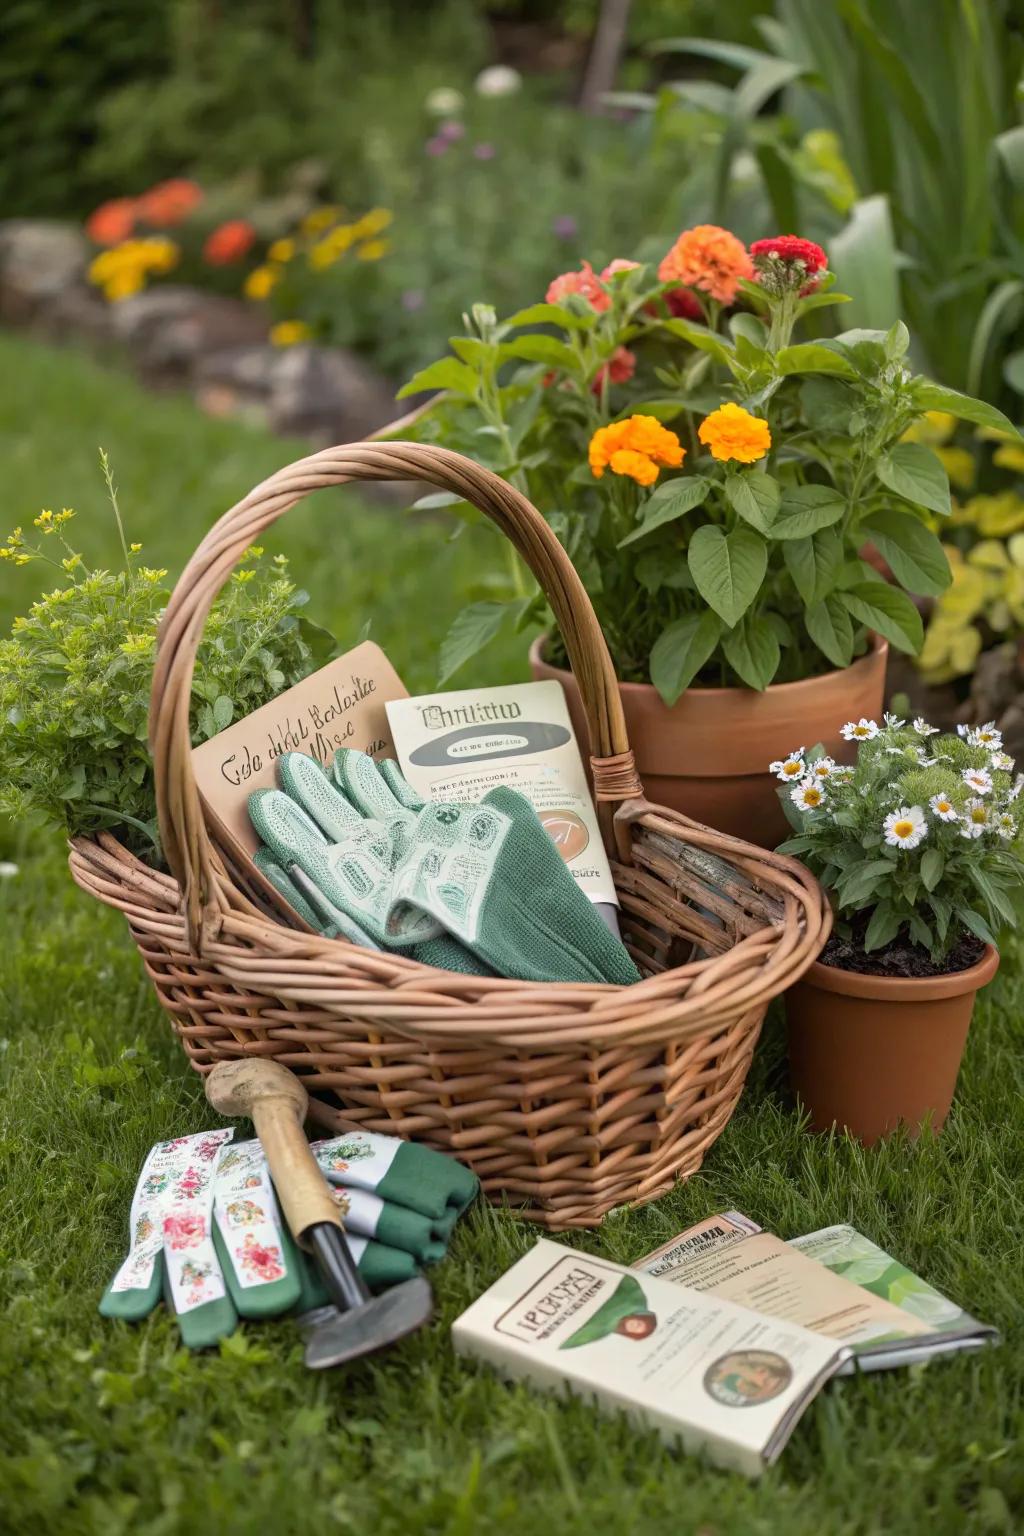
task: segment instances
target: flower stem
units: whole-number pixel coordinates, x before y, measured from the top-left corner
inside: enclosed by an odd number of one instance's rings
[[[108,455],[102,446],[99,450],[101,466],[117,526],[126,566],[129,571],[131,570],[130,554],[119,509],[116,487],[113,481],[112,471]]]

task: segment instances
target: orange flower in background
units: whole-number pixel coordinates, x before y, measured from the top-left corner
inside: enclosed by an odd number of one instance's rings
[[[631,478],[642,486],[651,485],[657,480],[661,467],[677,468],[681,466],[685,453],[676,435],[665,427],[653,416],[638,414],[596,430],[590,442],[588,456],[590,468],[595,478],[602,478],[607,467],[614,473]]]
[[[128,239],[134,231],[137,213],[135,202],[127,197],[107,201],[97,207],[86,221],[85,230],[90,240],[99,245],[114,246]]]
[[[246,220],[236,219],[223,223],[209,235],[203,246],[202,256],[210,265],[228,265],[243,259],[255,243],[256,233],[252,225]]]
[[[600,394],[606,380],[610,384],[624,383],[633,377],[636,366],[636,356],[625,347],[619,345],[607,362],[599,368],[590,387],[595,394]]]
[[[765,456],[771,447],[771,436],[767,421],[754,416],[734,402],[727,402],[713,412],[701,423],[698,433],[699,441],[710,449],[712,456],[718,461],[735,461],[750,464]]]
[[[715,225],[700,225],[682,233],[658,266],[658,276],[664,282],[675,282],[699,289],[720,303],[728,305],[734,303],[740,279],[753,279],[754,267],[746,247],[729,231]]]
[[[136,205],[139,217],[153,227],[160,228],[175,225],[187,217],[202,200],[203,194],[197,183],[185,178],[173,178],[155,185],[138,199]]]
[[[611,307],[611,298],[594,271],[589,261],[583,261],[579,271],[567,272],[555,278],[550,284],[546,292],[547,303],[556,303],[571,294],[578,294],[588,301],[596,312],[604,312]]]

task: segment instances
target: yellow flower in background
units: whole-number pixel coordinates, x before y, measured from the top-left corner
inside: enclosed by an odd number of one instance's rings
[[[356,256],[360,261],[372,262],[382,258],[391,250],[391,242],[377,239],[372,240],[357,248]]]
[[[593,435],[589,444],[588,459],[594,478],[602,478],[607,467],[614,473],[630,478],[644,486],[652,484],[657,480],[661,467],[679,468],[686,454],[676,434],[667,429],[654,416],[635,414],[626,420],[615,422],[598,429]]]
[[[351,226],[353,238],[357,240],[368,239],[381,233],[390,226],[393,221],[394,216],[392,212],[386,209],[378,207],[370,210]]]
[[[271,262],[286,264],[294,257],[296,249],[294,238],[281,238],[274,241],[268,249],[268,258]]]
[[[88,270],[89,282],[102,288],[108,301],[115,302],[138,292],[144,287],[146,278],[150,273],[163,274],[173,269],[179,259],[180,251],[176,244],[165,237],[153,237],[129,240],[103,251],[93,260]]]
[[[956,418],[949,413],[938,411],[927,411],[904,432],[901,441],[922,443],[933,446],[947,442],[958,424]]]
[[[354,241],[353,226],[339,226],[333,229],[310,249],[308,259],[310,267],[314,270],[323,270],[332,265],[344,255]]]
[[[254,269],[247,277],[244,284],[244,292],[247,297],[254,300],[263,300],[269,296],[279,279],[281,273],[274,266],[264,265]]]
[[[709,448],[713,457],[721,462],[734,461],[744,463],[754,463],[768,453],[772,440],[767,421],[754,416],[734,402],[727,402],[707,416],[701,424],[698,433],[699,441]]]
[[[344,209],[339,205],[324,205],[313,210],[303,218],[300,224],[300,229],[302,233],[311,235],[319,233],[337,223],[344,216]]]
[[[993,455],[993,462],[996,466],[1016,472],[1024,472],[1024,447],[1018,444],[1009,442],[996,449]]]
[[[939,446],[934,449],[943,466],[952,485],[959,490],[968,491],[975,485],[977,468],[974,456],[968,449],[952,446]]]
[[[1024,528],[1024,500],[1013,491],[1008,490],[995,494],[974,496],[958,509],[956,523],[976,526],[980,534],[986,539],[1006,537]]]
[[[281,347],[286,347],[298,344],[311,339],[313,333],[309,325],[299,320],[289,320],[279,322],[272,327],[269,333],[269,339],[274,346]]]

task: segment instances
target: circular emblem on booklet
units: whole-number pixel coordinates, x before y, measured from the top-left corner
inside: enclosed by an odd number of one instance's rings
[[[565,862],[569,862],[580,855],[589,844],[589,834],[585,823],[575,812],[559,809],[538,811],[540,821]]]
[[[738,1350],[719,1357],[708,1367],[703,1379],[704,1388],[715,1401],[730,1407],[758,1406],[780,1395],[791,1384],[793,1373],[790,1363],[780,1354],[765,1350]]]

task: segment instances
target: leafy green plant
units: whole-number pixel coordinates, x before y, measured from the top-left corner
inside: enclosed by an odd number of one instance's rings
[[[16,528],[0,551],[0,557],[18,567],[41,561],[56,572],[58,585],[31,605],[27,615],[15,619],[10,637],[0,643],[0,809],[16,816],[38,811],[73,836],[121,826],[129,847],[159,859],[152,766],[147,741],[148,704],[157,629],[168,594],[162,582],[167,573],[138,563],[139,545],[126,542],[108,462],[102,459],[125,562],[118,571],[90,569],[66,537],[73,510],[43,511],[34,519],[35,541]],[[299,615],[306,598],[289,579],[284,555],[267,562],[255,546],[211,609],[197,657],[190,720],[193,743],[204,741],[315,670],[334,650],[333,638]]]
[[[623,680],[651,680],[669,705],[693,682],[763,687],[851,663],[875,631],[909,654],[922,645],[922,620],[910,595],[938,595],[950,582],[946,557],[927,519],[950,514],[949,482],[941,460],[926,444],[900,441],[923,412],[939,409],[1012,434],[1014,429],[997,410],[915,374],[908,365],[909,333],[900,322],[886,332],[856,329],[824,342],[793,342],[794,327],[827,306],[842,303],[820,247],[788,236],[755,243],[750,254],[728,231],[703,226],[683,233],[657,269],[621,260],[597,275],[588,267],[554,280],[545,302],[498,322],[492,309],[476,306],[469,335],[452,338],[452,354],[413,378],[405,392],[437,387],[445,393],[417,424],[420,435],[469,452],[515,482],[546,515],[583,575]],[[530,586],[516,570],[506,591],[460,615],[441,656],[446,677],[506,622],[548,617]],[[896,580],[886,583],[859,555],[869,539],[886,559]]]
[[[800,856],[821,880],[840,919],[840,932],[849,937],[854,921],[868,917],[861,942],[868,953],[901,938],[928,951],[933,962],[940,963],[965,931],[991,944],[1001,927],[1016,927],[1015,895],[1024,876],[1024,863],[1012,846],[1024,823],[1020,797],[1024,774],[1014,775],[1015,761],[1003,751],[1001,734],[991,724],[943,736],[921,718],[909,723],[887,714],[882,727],[867,719],[848,723],[841,734],[859,744],[855,767],[840,766],[818,748],[805,755],[803,747],[770,767],[786,787],[779,792],[798,831],[780,849]]]

